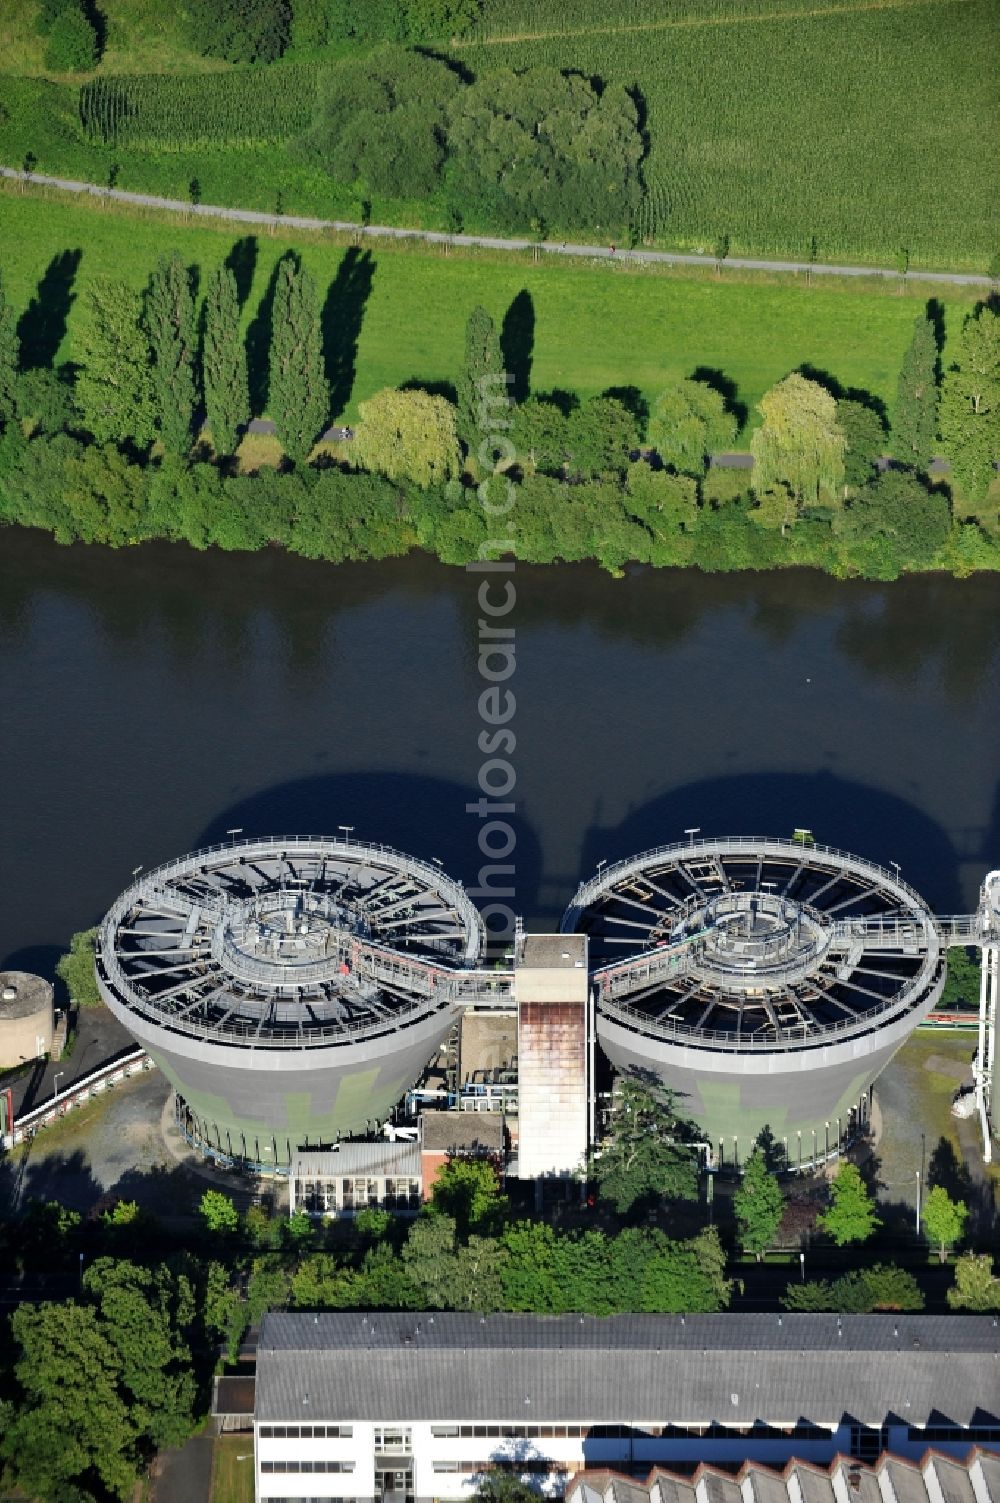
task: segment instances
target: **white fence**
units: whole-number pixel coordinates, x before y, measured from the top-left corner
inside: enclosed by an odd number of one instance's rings
[[[98,1067],[14,1121],[13,1128],[0,1136],[0,1144],[6,1151],[31,1138],[40,1129],[62,1118],[69,1110],[85,1104],[113,1086],[140,1072],[154,1068],[154,1063],[142,1048],[136,1047]]]

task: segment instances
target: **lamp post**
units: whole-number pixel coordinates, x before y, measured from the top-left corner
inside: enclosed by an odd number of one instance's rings
[[[799,1254],[801,1282],[805,1282],[805,1255],[804,1251],[800,1250]]]
[[[916,1209],[915,1222],[916,1232],[919,1237],[921,1224],[921,1172],[918,1168],[916,1171]]]
[[[689,844],[694,845],[694,838],[700,831],[701,827],[687,827],[684,832],[689,838]]]
[[[58,1093],[58,1080],[64,1076],[66,1072],[65,1071],[55,1072],[54,1078],[53,1095],[53,1099],[54,1101]]]

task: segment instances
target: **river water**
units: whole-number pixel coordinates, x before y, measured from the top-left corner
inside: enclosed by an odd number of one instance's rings
[[[96,921],[133,871],[220,837],[227,831],[336,833],[338,824],[430,859],[475,885],[481,821],[465,807],[480,796],[478,578],[418,556],[386,563],[333,567],[277,554],[210,555],[161,544],[121,551],[59,547],[39,533],[0,532],[0,962],[48,970],[71,931]],[[920,578],[885,586],[831,581],[812,573],[718,576],[644,570],[617,581],[590,567],[518,568],[511,624],[516,648],[514,732],[516,909],[533,928],[555,923],[578,882],[598,862],[683,836],[683,831],[788,835],[805,825],[821,840],[900,867],[940,912],[973,906],[984,870],[1000,864],[1000,580]]]

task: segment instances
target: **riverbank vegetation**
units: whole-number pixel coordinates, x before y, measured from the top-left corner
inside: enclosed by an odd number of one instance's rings
[[[251,317],[247,304],[257,272],[257,242],[243,238],[219,259],[219,236],[205,237],[218,257],[205,285],[178,250],[145,266],[143,283],[97,268],[77,293],[82,250],[57,252],[22,312],[0,291],[0,518],[48,529],[60,540],[126,545],[157,537],[237,550],[277,545],[316,559],[382,558],[421,547],[456,565],[496,550],[533,562],[595,559],[614,572],[633,562],[719,570],[811,564],[833,573],[887,579],[907,569],[944,568],[962,574],[1000,564],[995,462],[1000,456],[1000,316],[993,304],[951,305],[947,345],[941,305],[905,303],[894,409],[901,432],[890,431],[887,401],[806,360],[759,395],[752,439],[753,470],[708,467],[716,446],[731,442],[749,414],[727,370],[695,359],[677,376],[662,363],[651,403],[624,355],[598,393],[540,385],[548,323],[541,324],[529,286],[516,291],[500,320],[479,304],[469,309],[444,382],[416,370],[356,402],[356,426],[323,432],[353,402],[375,264],[354,246],[342,252],[327,295],[297,250],[272,255],[264,292]],[[270,415],[275,466],[248,473],[242,438],[253,413]],[[473,394],[485,379],[506,392],[478,442]],[[930,461],[939,437],[959,483],[954,493]],[[667,310],[681,281],[649,279]],[[885,472],[882,453],[895,444],[896,467]],[[430,319],[413,319],[415,350]],[[76,332],[64,360],[71,308]],[[393,267],[425,264],[405,255]],[[872,309],[899,302],[871,297]]]
[[[190,3],[171,16],[144,0],[107,0],[99,12],[72,0],[12,0],[0,25],[7,74],[0,76],[0,159],[17,166],[29,157],[45,172],[180,197],[268,210],[449,228],[573,235],[716,252],[986,270],[1000,251],[989,137],[977,124],[991,113],[992,0],[963,0],[958,26],[955,0],[869,6],[858,0],[809,12],[784,0],[748,11],[716,0],[689,0],[666,15],[657,0],[634,0],[610,13],[590,0],[575,0],[552,13],[511,0],[232,0],[224,4]]]

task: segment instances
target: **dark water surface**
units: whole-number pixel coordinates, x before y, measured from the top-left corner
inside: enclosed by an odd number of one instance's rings
[[[241,826],[247,832],[335,832],[338,824],[443,863],[452,874],[476,882],[479,822],[464,806],[478,795],[478,578],[423,558],[337,567],[273,555],[204,555],[164,544],[122,551],[59,547],[38,533],[0,532],[0,961],[47,968],[71,931],[96,920],[140,863],[149,866]],[[921,579],[885,586],[835,582],[809,573],[723,576],[644,571],[617,582],[589,567],[517,568],[516,641],[517,907],[530,925],[555,923],[579,880],[599,861],[683,836],[683,831],[787,834],[804,824],[821,840],[901,865],[903,873],[943,912],[973,904],[986,866],[1000,864],[1000,580]]]

